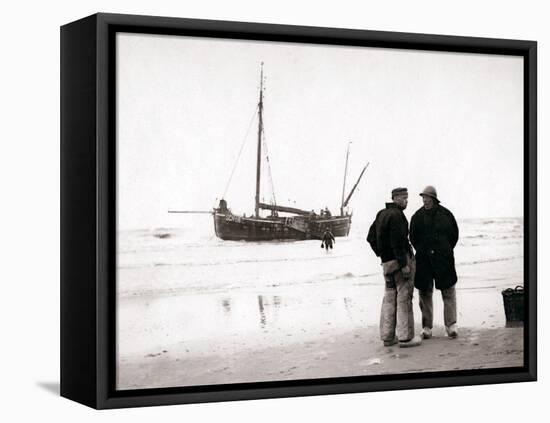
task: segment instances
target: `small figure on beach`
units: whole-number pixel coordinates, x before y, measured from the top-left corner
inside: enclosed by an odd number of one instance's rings
[[[419,301],[422,314],[422,337],[427,340],[432,336],[433,320],[433,285],[441,291],[444,308],[444,322],[447,334],[451,338],[457,337],[457,313],[455,285],[457,281],[457,277],[453,251],[458,241],[459,231],[457,223],[452,213],[440,204],[436,189],[432,186],[427,186],[420,195],[423,201],[423,206],[411,217],[410,238],[416,252],[416,263],[415,286],[419,291]]]
[[[332,249],[333,247],[333,243],[335,243],[335,238],[330,229],[330,227],[326,227],[322,237],[322,241],[321,248],[325,248],[328,253],[329,248]]]
[[[414,337],[414,320],[412,299],[414,288],[415,260],[409,240],[409,227],[408,222],[403,212],[406,208],[408,203],[408,193],[407,188],[396,188],[391,191],[392,202],[386,203],[386,207],[378,212],[374,221],[369,230],[367,240],[376,255],[381,258],[385,287],[380,320],[380,337],[386,347],[399,343],[399,347],[411,347],[420,345],[422,339],[418,336]]]

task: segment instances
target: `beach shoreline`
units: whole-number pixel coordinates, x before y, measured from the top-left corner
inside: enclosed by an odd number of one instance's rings
[[[447,338],[443,327],[435,327],[432,339],[424,340],[421,346],[413,348],[384,347],[379,338],[378,328],[374,325],[337,334],[327,335],[318,339],[259,348],[249,344],[231,353],[191,353],[183,346],[162,350],[142,356],[123,357],[117,376],[117,389],[151,388],[294,380],[323,378],[450,371],[476,369],[523,367],[523,327],[499,328],[460,328],[459,337],[455,339]]]

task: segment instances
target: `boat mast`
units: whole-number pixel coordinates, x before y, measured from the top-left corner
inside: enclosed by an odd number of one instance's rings
[[[351,143],[350,141],[348,144],[347,150],[345,167],[344,178],[342,193],[341,206],[340,211],[340,215],[343,216],[344,201],[346,182],[348,165],[349,151]]]
[[[263,120],[262,116],[263,112],[263,62],[261,62],[260,94],[259,98],[258,109],[259,118],[258,133],[257,160],[256,184],[255,207],[255,215],[258,219],[259,215],[260,206],[259,208],[260,200],[260,182],[261,160],[261,141],[263,129]]]

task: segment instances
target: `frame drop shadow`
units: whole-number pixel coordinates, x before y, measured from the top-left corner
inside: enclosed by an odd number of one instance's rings
[[[51,381],[49,382],[37,382],[36,385],[46,391],[57,396],[61,395],[60,394],[60,382],[58,381]]]

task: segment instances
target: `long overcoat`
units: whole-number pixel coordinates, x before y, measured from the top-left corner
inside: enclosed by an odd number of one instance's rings
[[[416,251],[416,264],[415,285],[416,289],[425,290],[432,288],[434,279],[436,288],[442,290],[453,286],[457,281],[454,256],[454,249],[459,239],[459,231],[457,223],[452,213],[440,204],[436,204],[432,209],[421,208],[412,216],[410,228],[410,240]]]

